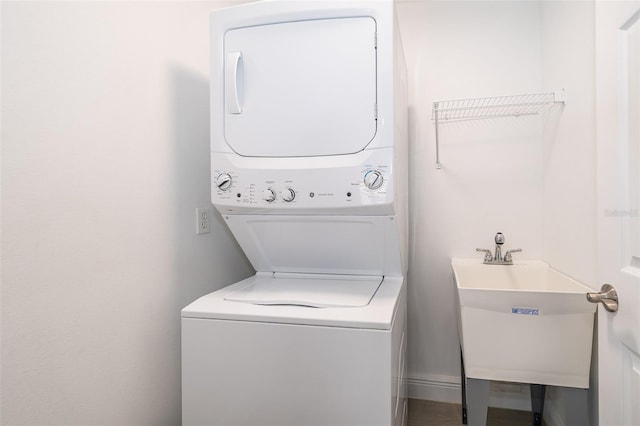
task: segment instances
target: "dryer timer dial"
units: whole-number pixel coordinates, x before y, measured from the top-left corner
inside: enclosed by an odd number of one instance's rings
[[[274,190],[270,188],[263,190],[263,199],[268,202],[272,202],[275,201],[276,197],[276,194]]]
[[[282,196],[285,202],[290,202],[294,200],[296,195],[294,190],[292,188],[288,188],[283,191],[282,192]]]
[[[219,190],[226,191],[230,189],[232,185],[232,180],[231,176],[227,173],[222,173],[217,176],[215,183]]]
[[[378,189],[383,185],[384,179],[382,173],[378,170],[370,170],[365,173],[364,178],[364,183],[366,187],[372,190]]]

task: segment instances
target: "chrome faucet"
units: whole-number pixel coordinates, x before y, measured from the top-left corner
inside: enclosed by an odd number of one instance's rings
[[[503,258],[502,251],[502,246],[505,241],[504,235],[499,231],[495,236],[494,240],[496,245],[495,250],[495,254],[492,254],[491,250],[479,248],[476,249],[476,251],[485,253],[484,259],[483,263],[487,264],[500,265],[513,265],[513,258],[512,253],[520,252],[523,250],[519,248],[507,250]]]
[[[500,232],[499,232],[495,235],[494,240],[496,245],[495,248],[494,261],[501,262],[503,261],[502,253],[501,252],[501,248],[505,241],[504,235]]]

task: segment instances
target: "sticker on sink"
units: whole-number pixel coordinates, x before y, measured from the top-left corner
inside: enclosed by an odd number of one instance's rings
[[[538,316],[539,314],[539,309],[535,308],[514,308],[516,307],[512,308],[512,314],[527,315],[534,315]]]

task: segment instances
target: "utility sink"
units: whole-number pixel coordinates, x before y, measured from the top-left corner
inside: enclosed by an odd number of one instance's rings
[[[539,261],[514,261],[514,265],[486,265],[479,259],[453,258],[452,264],[459,305],[459,331],[463,354],[466,378],[540,384],[588,389],[595,305],[588,302],[585,295],[591,289],[549,267],[547,263]]]

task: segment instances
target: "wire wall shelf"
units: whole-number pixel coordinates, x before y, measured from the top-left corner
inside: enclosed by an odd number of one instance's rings
[[[436,168],[441,169],[441,164],[439,158],[438,124],[445,122],[504,117],[518,117],[538,114],[543,109],[554,104],[566,102],[564,90],[559,92],[542,93],[469,99],[439,101],[433,102],[432,117],[435,125],[436,147]]]

